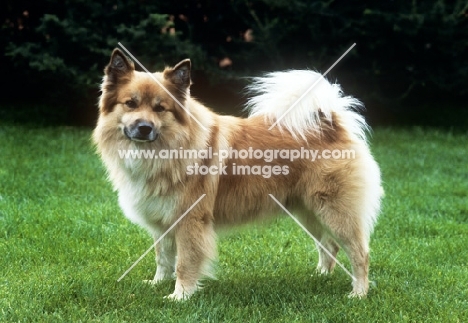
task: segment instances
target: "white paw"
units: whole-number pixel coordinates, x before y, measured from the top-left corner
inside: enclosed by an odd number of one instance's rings
[[[368,290],[368,285],[367,281],[354,281],[353,284],[353,288],[352,292],[347,296],[350,298],[356,298],[361,299],[365,297],[366,297]]]
[[[186,300],[192,296],[198,289],[198,285],[197,284],[193,285],[185,286],[178,280],[176,283],[175,288],[173,293],[165,297],[165,299],[176,301],[181,301]]]
[[[365,290],[356,290],[358,291],[353,290],[349,295],[348,293],[348,298],[361,299],[366,297],[367,293]]]
[[[155,279],[151,280],[143,280],[143,283],[154,286],[155,285],[157,285],[164,281],[164,279]]]
[[[332,273],[332,270],[330,270],[326,267],[319,265],[318,265],[316,269],[317,274],[320,275],[328,275]]]
[[[175,292],[169,295],[163,298],[171,301],[182,301],[187,300],[190,296],[188,294],[184,293],[177,293]]]

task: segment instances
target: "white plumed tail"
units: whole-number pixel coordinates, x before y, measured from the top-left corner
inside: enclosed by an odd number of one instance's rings
[[[365,140],[365,133],[368,127],[364,119],[356,110],[362,108],[362,102],[350,96],[343,96],[340,84],[331,84],[319,73],[307,70],[293,70],[289,71],[268,73],[263,77],[254,78],[252,84],[247,87],[248,92],[255,95],[247,103],[247,108],[250,112],[250,116],[265,116],[269,124],[277,126],[281,129],[286,129],[295,137],[306,139],[306,134],[320,134],[323,120],[332,121],[332,112],[338,116],[340,125],[351,135],[358,139]]]

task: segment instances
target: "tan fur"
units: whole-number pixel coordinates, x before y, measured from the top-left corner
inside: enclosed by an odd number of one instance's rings
[[[296,213],[307,228],[335,256],[341,246],[349,257],[356,280],[353,284],[353,296],[365,296],[368,288],[369,241],[373,223],[365,213],[378,208],[379,201],[371,201],[371,191],[380,190],[380,179],[371,178],[380,174],[365,142],[356,139],[340,125],[340,116],[336,115],[330,123],[324,122],[319,135],[311,133],[305,140],[294,138],[288,131],[281,131],[278,127],[268,130],[270,125],[261,116],[244,119],[218,115],[190,97],[188,90],[184,93],[172,78],[173,69],[168,68],[162,73],[153,74],[163,85],[175,93],[192,115],[209,130],[203,130],[148,74],[134,71],[130,61],[128,66],[115,77],[122,82],[111,81],[113,71],[107,68],[102,88],[103,92],[100,103],[100,116],[93,137],[126,215],[133,221],[147,228],[156,239],[203,194],[207,194],[156,248],[158,268],[153,283],[171,277],[174,269],[177,278],[175,292],[169,296],[177,300],[189,297],[196,289],[201,276],[207,274],[207,264],[216,257],[215,230],[280,214],[279,206],[269,197],[270,193],[292,212]],[[117,153],[119,149],[180,149],[206,149],[211,146],[214,151],[231,147],[235,149],[299,149],[303,147],[313,149],[355,149],[357,158],[347,160],[321,159],[314,162],[299,159],[294,161],[277,159],[268,165],[288,166],[289,174],[269,177],[228,175],[186,175],[186,167],[195,163],[206,165],[219,165],[219,159],[187,160],[181,159],[124,161]],[[137,120],[145,120],[153,123],[160,132],[160,138],[151,142],[138,142],[130,140],[123,134],[123,129]],[[318,272],[325,273],[332,271],[336,262],[319,248]],[[225,159],[224,163],[231,169],[233,163],[240,165],[267,165],[266,161],[255,159]],[[132,97],[139,100],[138,108],[130,109],[123,104]],[[151,109],[156,103],[165,106],[165,112],[155,112]]]

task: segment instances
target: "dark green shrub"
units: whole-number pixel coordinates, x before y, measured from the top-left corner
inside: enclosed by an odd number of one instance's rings
[[[194,64],[195,92],[200,93],[204,99],[225,106],[236,96],[241,101],[239,91],[246,79],[238,77],[255,75],[266,71],[297,68],[316,68],[323,73],[353,42],[358,44],[330,73],[329,77],[342,83],[347,91],[361,98],[384,118],[391,116],[397,121],[412,115],[417,119],[409,122],[423,122],[427,111],[437,109],[432,115],[440,119],[440,105],[467,110],[468,44],[468,5],[462,0],[368,2],[364,1],[342,1],[270,0],[174,1],[170,2],[105,0],[98,2],[79,0],[50,1],[40,0],[33,2],[7,0],[0,37],[0,45],[6,48],[4,57],[0,57],[0,73],[11,76],[7,95],[16,100],[26,97],[57,102],[56,109],[68,109],[75,105],[80,116],[83,106],[95,108],[102,71],[112,50],[120,41],[150,70],[160,69],[166,64],[172,64],[189,56]],[[219,62],[228,57],[233,64],[220,67]],[[29,9],[29,14],[24,16],[24,10]]]

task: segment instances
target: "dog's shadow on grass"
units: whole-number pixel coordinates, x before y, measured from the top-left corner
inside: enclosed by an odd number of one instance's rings
[[[223,277],[216,280],[209,280],[204,283],[204,288],[199,292],[201,298],[216,299],[214,298],[227,299],[231,302],[241,305],[246,305],[252,303],[263,303],[266,305],[279,302],[286,303],[310,300],[311,297],[317,297],[340,298],[351,291],[351,284],[346,278],[339,275],[334,274],[323,276],[308,273],[276,275],[270,276],[260,275],[253,273],[246,273],[244,277],[235,279],[227,277]]]

